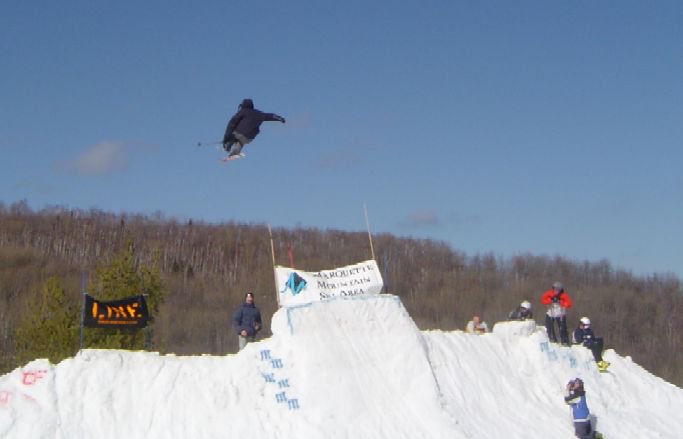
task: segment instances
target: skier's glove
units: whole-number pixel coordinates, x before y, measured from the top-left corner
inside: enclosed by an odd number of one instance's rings
[[[281,116],[276,116],[276,120],[284,124],[285,122],[285,118]]]

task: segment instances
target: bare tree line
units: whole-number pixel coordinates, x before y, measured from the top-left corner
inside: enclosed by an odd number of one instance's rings
[[[13,330],[48,276],[60,276],[77,297],[80,293],[80,273],[92,271],[98,262],[112,257],[131,238],[135,244],[137,258],[160,269],[167,294],[158,319],[153,342],[154,350],[184,354],[225,354],[236,350],[236,339],[230,327],[230,315],[247,291],[254,291],[267,325],[264,332],[268,335],[270,318],[277,308],[269,235],[266,225],[234,223],[213,224],[164,218],[160,213],[152,217],[125,214],[115,215],[96,210],[85,211],[55,207],[34,212],[23,202],[7,206],[0,204],[0,368],[3,373],[19,365],[13,363]],[[635,361],[654,373],[678,385],[683,385],[681,338],[683,326],[683,289],[678,278],[670,274],[639,276],[613,268],[607,260],[595,262],[522,254],[507,259],[491,254],[469,256],[441,242],[396,237],[388,234],[373,235],[376,258],[384,278],[387,292],[401,297],[412,318],[421,329],[461,330],[473,313],[481,313],[490,326],[505,319],[509,311],[525,299],[532,302],[537,322],[542,325],[544,311],[539,302],[540,295],[556,280],[563,281],[574,302],[567,321],[572,328],[582,315],[589,315],[597,333],[605,337],[607,348],[614,348],[622,355],[631,355]],[[371,258],[367,233],[302,228],[272,230],[277,265],[289,265],[288,248],[292,250],[295,267],[309,271],[333,268]]]

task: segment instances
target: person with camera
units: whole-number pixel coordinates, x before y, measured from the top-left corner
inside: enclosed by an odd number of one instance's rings
[[[579,378],[576,378],[567,382],[564,400],[571,408],[575,432],[576,437],[580,439],[601,439],[602,435],[592,429],[590,412],[586,400],[586,394],[583,381]]]
[[[578,326],[573,333],[573,339],[575,344],[581,344],[591,350],[592,353],[600,372],[604,372],[610,364],[610,363],[603,360],[602,355],[604,344],[603,339],[595,336],[592,330],[590,319],[587,317],[581,317]]]
[[[569,342],[566,318],[566,310],[572,307],[572,302],[568,294],[565,292],[564,287],[560,282],[555,282],[550,290],[547,291],[542,295],[540,300],[542,304],[548,307],[546,312],[545,323],[548,336],[551,342],[557,342],[557,338],[555,332],[555,325],[557,325],[559,330],[560,342],[565,345],[569,346]]]

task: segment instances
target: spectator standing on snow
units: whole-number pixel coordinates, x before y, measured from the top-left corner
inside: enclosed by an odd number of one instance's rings
[[[576,437],[580,439],[595,439],[603,437],[600,434],[593,431],[591,426],[590,413],[586,400],[586,395],[582,379],[577,378],[568,382],[566,386],[566,395],[564,398],[565,403],[569,405],[571,409],[574,425]]]
[[[578,326],[573,333],[573,339],[575,344],[581,344],[591,350],[598,368],[602,372],[604,372],[610,364],[602,359],[602,353],[604,345],[603,339],[596,337],[591,327],[591,320],[587,317],[581,317]]]
[[[560,342],[565,345],[569,345],[568,333],[566,319],[566,310],[572,306],[571,300],[568,294],[565,292],[564,287],[560,282],[555,282],[550,290],[547,291],[542,295],[540,300],[542,304],[547,305],[548,308],[546,312],[545,324],[550,342],[557,342],[557,338],[555,332],[555,323],[559,327]]]
[[[249,292],[245,294],[245,300],[234,313],[232,318],[233,328],[238,333],[239,350],[241,350],[245,347],[247,343],[255,341],[256,334],[259,332],[262,326],[262,321],[260,311],[254,304],[254,294]]]
[[[467,333],[479,335],[483,334],[488,332],[488,327],[486,323],[482,321],[480,316],[475,314],[472,318],[467,324],[465,330]]]
[[[521,302],[518,308],[510,312],[508,316],[508,320],[528,320],[533,319],[533,314],[531,310],[531,303],[526,300]]]

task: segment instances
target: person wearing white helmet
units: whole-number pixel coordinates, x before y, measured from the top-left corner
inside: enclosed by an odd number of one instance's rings
[[[573,333],[573,340],[575,344],[581,344],[591,350],[598,368],[602,372],[604,372],[610,364],[602,359],[602,354],[604,343],[603,339],[596,337],[591,327],[591,322],[589,318],[584,316],[580,318],[578,326]]]
[[[508,316],[508,320],[529,320],[533,319],[533,314],[531,308],[531,303],[525,299],[523,302],[521,302],[518,308],[510,312]]]

